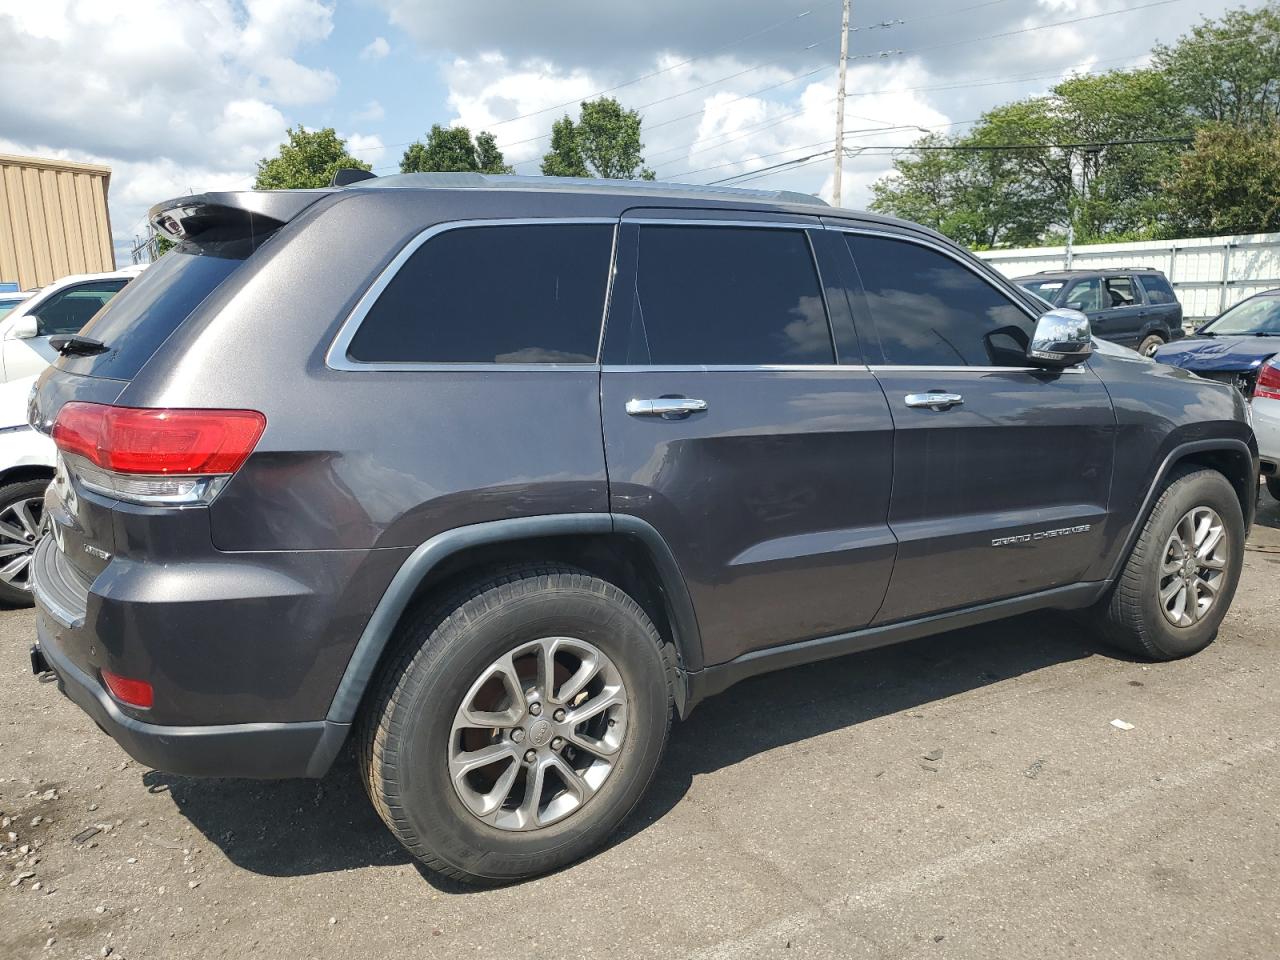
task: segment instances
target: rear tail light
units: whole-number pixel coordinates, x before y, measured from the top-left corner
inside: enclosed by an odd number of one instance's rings
[[[61,408],[51,435],[62,456],[87,487],[110,496],[141,503],[208,503],[224,483],[249,457],[265,429],[266,419],[261,413],[252,410],[142,409],[72,401]]]
[[[1280,357],[1274,357],[1264,363],[1259,370],[1254,393],[1254,397],[1280,400],[1280,366],[1277,361]]]
[[[124,677],[102,669],[101,674],[103,681],[114,697],[127,705],[143,709],[148,709],[152,707],[154,699],[152,684],[142,680]]]

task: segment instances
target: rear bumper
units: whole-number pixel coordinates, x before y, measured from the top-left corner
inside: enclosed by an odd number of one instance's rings
[[[241,777],[274,779],[323,776],[342,747],[350,726],[324,721],[281,723],[252,723],[194,726],[156,725],[138,719],[123,712],[97,678],[79,669],[60,648],[46,612],[37,612],[38,655],[56,676],[59,689],[88,715],[134,759],[150,767],[187,776]]]

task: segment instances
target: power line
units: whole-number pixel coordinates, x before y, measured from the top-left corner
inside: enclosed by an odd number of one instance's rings
[[[679,61],[659,70],[653,70],[638,77],[634,77],[592,93],[556,104],[514,116],[510,116],[503,120],[496,120],[492,123],[488,124],[488,128],[500,127],[504,124],[514,123],[518,120],[526,120],[534,116],[550,113],[554,110],[561,110],[569,106],[574,106],[586,100],[590,100],[594,97],[603,96],[607,93],[611,93],[644,81],[681,68],[698,61],[708,59],[722,51],[729,50],[746,42],[780,27],[785,27],[789,23],[793,23],[808,16],[813,10],[802,10],[804,11],[781,20],[740,37],[725,44],[721,44],[698,56],[692,56],[688,59]],[[762,69],[781,62],[784,58],[780,58],[757,65],[750,69]],[[405,147],[416,141],[407,141],[402,143],[388,143],[387,147]],[[819,43],[815,41],[804,48],[804,50],[811,50]],[[516,145],[516,143],[507,143],[507,147]],[[365,147],[364,150],[369,150],[377,147]],[[517,141],[517,143],[526,143],[531,141]],[[543,140],[543,137],[538,137],[538,140]],[[698,86],[693,89],[698,91]],[[712,81],[718,83],[724,81]],[[653,102],[664,102],[659,100]],[[685,91],[690,93],[695,91]]]
[[[745,174],[732,181],[738,184],[745,183],[798,169],[815,165],[822,162],[826,162],[835,150],[831,149],[800,162],[794,162],[785,169],[781,169],[756,173],[751,175]]]
[[[822,151],[806,156],[785,161],[762,168],[711,181],[704,185],[717,185],[747,178],[754,179],[754,174],[763,174],[783,168],[818,160],[823,159],[834,153],[834,148],[830,147]]]
[[[1121,14],[1183,1],[1179,0],[1152,0],[1146,3],[1111,11],[1053,22],[1000,33],[962,39],[905,51],[893,51],[852,56],[848,59],[878,59],[886,55],[908,55],[946,47],[1006,38],[1027,33]],[[772,89],[798,81],[830,69],[826,65],[727,101],[722,106],[757,96]],[[643,109],[751,72],[775,64],[776,60],[727,77],[723,77],[675,95],[647,104],[642,104],[633,109]],[[703,114],[705,108],[657,123],[647,125],[646,129],[650,130]],[[500,145],[503,149],[551,138],[551,133]],[[931,89],[954,89],[965,85],[910,88],[904,90],[881,90],[874,93],[892,93]],[[872,92],[846,94],[848,96],[865,96]],[[533,159],[519,162],[517,166],[529,164]]]
[[[705,53],[631,79],[588,95],[521,115],[494,122],[490,127],[498,126],[578,104],[586,100],[601,96],[669,72],[714,55],[810,15],[811,10],[805,10],[799,14],[789,17],[715,48]]]
[[[999,33],[970,38],[964,38],[907,50],[889,50],[849,57],[852,60],[879,59],[892,56],[907,56],[967,44],[1007,38],[1032,32],[1104,18],[1175,3],[1183,0],[1152,0],[1149,2],[1129,7],[1042,24]]]

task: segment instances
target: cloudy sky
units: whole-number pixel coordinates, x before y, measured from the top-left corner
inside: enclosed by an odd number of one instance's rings
[[[646,158],[660,178],[705,184],[829,149],[834,130],[835,69],[839,46],[840,0],[410,0],[0,0],[0,151],[107,163],[112,167],[111,212],[121,262],[151,203],[191,191],[249,187],[257,160],[271,152],[289,125],[332,126],[379,172],[393,172],[405,145],[438,122],[492,130],[519,173],[536,174],[553,120],[585,98],[605,90],[644,115]],[[1217,16],[1241,0],[854,0],[846,125],[849,148],[910,143],[923,129],[958,132],[992,105],[1042,91],[1064,74],[1139,65],[1156,41],[1172,41],[1203,16]],[[743,185],[831,195],[833,161],[828,158],[742,180]],[[861,206],[892,159],[885,151],[870,151],[845,160],[845,206]]]

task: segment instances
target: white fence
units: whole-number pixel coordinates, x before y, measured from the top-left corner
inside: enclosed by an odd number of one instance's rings
[[[1006,276],[1017,277],[1045,270],[1080,269],[1157,268],[1169,279],[1184,310],[1184,317],[1189,325],[1215,316],[1227,307],[1259,291],[1280,287],[1280,233],[1220,237],[1075,246],[1069,256],[1066,246],[985,251],[976,253]]]

